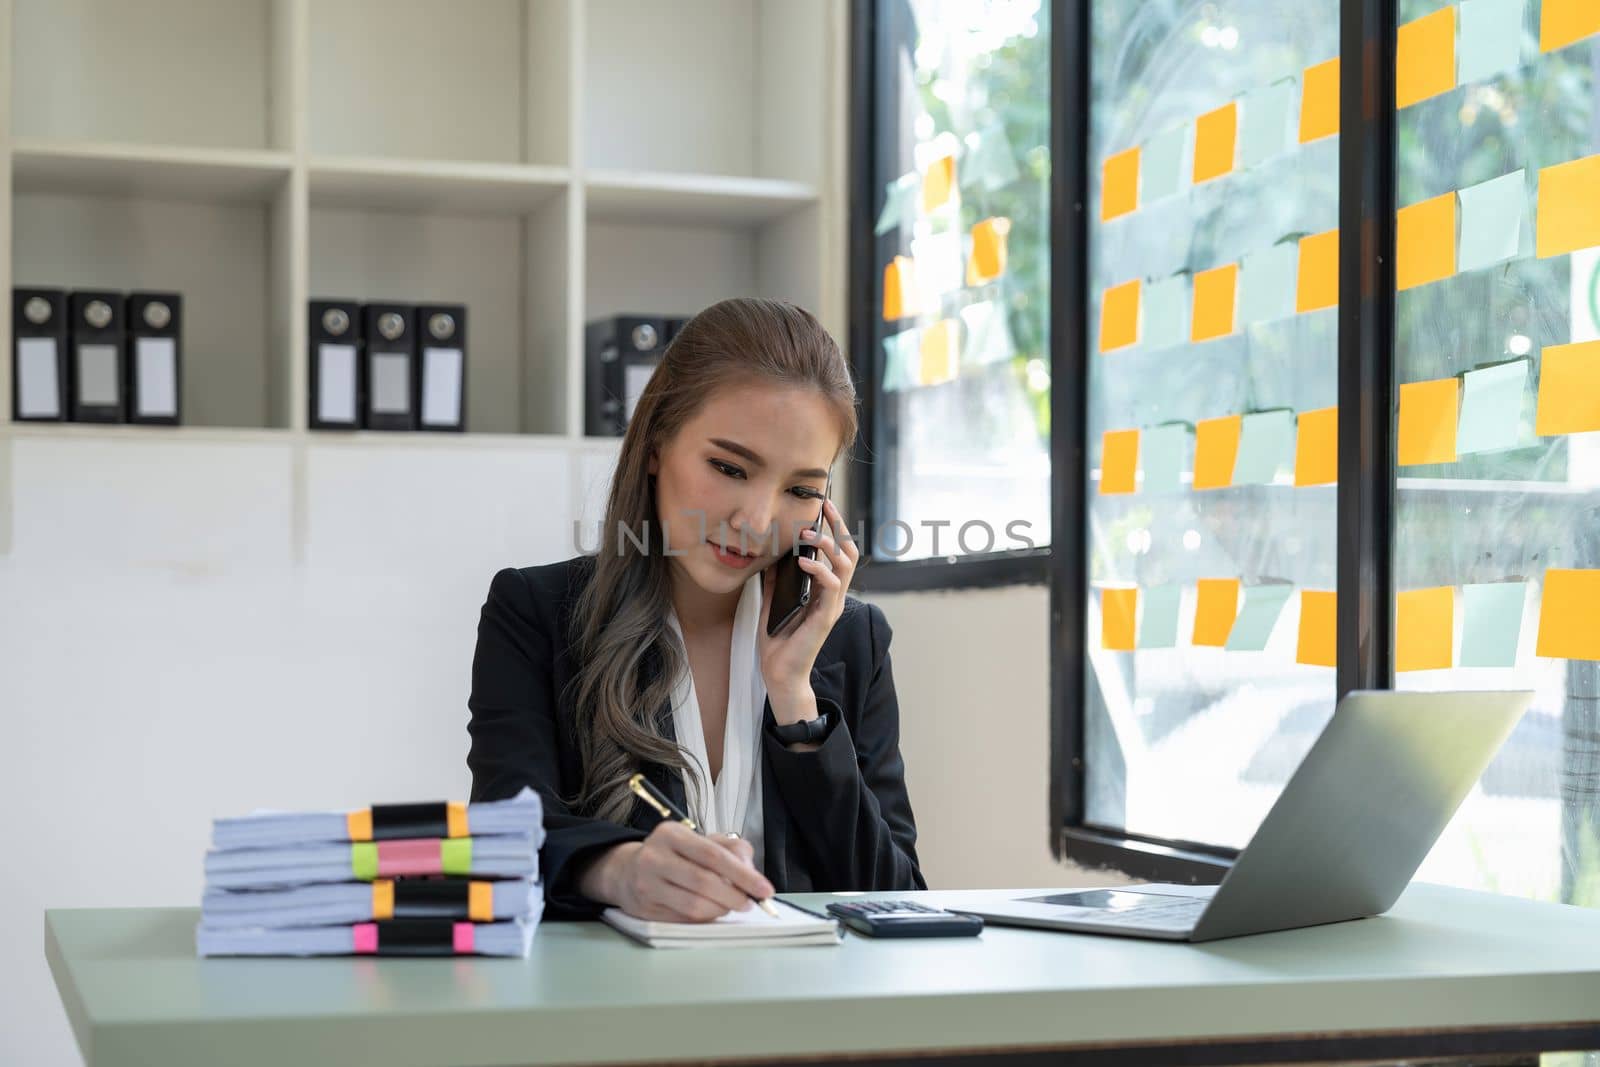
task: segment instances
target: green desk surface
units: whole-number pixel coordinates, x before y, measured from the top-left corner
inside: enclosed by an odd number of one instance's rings
[[[46,954],[82,1051],[91,1065],[279,1064],[578,1063],[1076,1047],[1248,1041],[1296,1036],[1538,1029],[1600,1018],[1600,912],[1416,884],[1390,913],[1379,918],[1194,945],[990,927],[979,938],[873,942],[849,934],[839,947],[668,951],[638,946],[598,923],[544,923],[528,959],[197,959],[194,954],[195,909],[50,910],[45,917]],[[932,903],[960,901],[960,892],[931,892],[911,895]],[[833,896],[809,893],[788,898],[817,910]]]

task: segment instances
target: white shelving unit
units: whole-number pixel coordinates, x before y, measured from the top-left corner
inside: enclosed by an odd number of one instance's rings
[[[577,473],[616,442],[583,438],[583,324],[617,312],[686,314],[728,295],[778,296],[811,308],[838,337],[845,335],[844,200],[845,0],[0,0],[0,185],[0,334],[7,342],[0,380],[0,553],[9,549],[12,440],[100,440],[135,449],[142,442],[282,441],[290,451],[301,509],[318,449],[361,449],[396,458],[424,448],[462,455],[475,447],[565,449]],[[184,428],[10,425],[10,288],[21,285],[178,290],[185,298]],[[305,304],[312,298],[461,302],[469,306],[468,435],[309,432]],[[589,498],[575,475],[574,510]]]

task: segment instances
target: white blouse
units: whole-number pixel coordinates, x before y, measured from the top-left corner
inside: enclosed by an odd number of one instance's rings
[[[709,764],[698,700],[685,655],[685,667],[677,680],[672,698],[674,730],[677,742],[690,755],[690,770],[700,782],[697,804],[695,790],[687,789],[690,815],[708,835],[736,832],[752,845],[755,868],[764,870],[761,731],[767,691],[760,667],[757,635],[762,611],[761,573],[747,579],[735,612],[730,658],[727,710],[724,732],[722,765],[714,784],[709,781]],[[686,649],[676,612],[669,606],[668,621]]]

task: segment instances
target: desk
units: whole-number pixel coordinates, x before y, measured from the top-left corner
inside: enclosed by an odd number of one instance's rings
[[[1191,945],[989,927],[980,938],[894,942],[847,937],[841,947],[667,951],[640,947],[598,923],[545,923],[538,932],[531,959],[195,959],[195,909],[63,910],[45,914],[47,957],[81,1048],[92,1067],[132,1064],[254,1064],[609,1063],[667,1059],[882,1057],[904,1062],[935,1052],[1031,1053],[1034,1062],[1112,1064],[1277,1062],[1600,1047],[1600,912],[1417,884],[1387,916],[1330,926]],[[952,904],[961,893],[885,894]],[[789,898],[816,909],[832,897],[807,893]]]

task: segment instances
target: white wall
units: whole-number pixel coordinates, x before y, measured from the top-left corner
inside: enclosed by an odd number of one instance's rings
[[[45,907],[197,905],[211,818],[263,806],[345,808],[385,799],[465,796],[466,698],[478,611],[495,568],[569,557],[571,517],[593,513],[611,466],[604,450],[577,456],[535,443],[462,442],[420,449],[401,441],[291,445],[264,433],[257,439],[129,431],[110,440],[46,433],[11,440],[14,550],[0,557],[0,804],[11,862],[0,872],[0,942],[16,949],[0,972],[0,1064],[68,1064],[78,1058],[41,950]],[[903,747],[927,878],[938,887],[1087,884],[1095,878],[1057,868],[1046,850],[1047,718],[1043,589],[877,597],[895,630],[893,661],[904,726]]]
[[[919,860],[931,888],[958,888],[1112,884],[1126,880],[1108,873],[1062,866],[1050,856],[1048,826],[1049,739],[1047,642],[1048,594],[1043,585],[994,589],[900,594],[863,594],[882,608],[894,632],[890,653],[901,716],[901,747],[907,766],[907,784],[919,832]]]
[[[10,951],[0,970],[0,1064],[78,1063],[68,1026],[44,960],[42,911],[48,907],[198,905],[210,819],[259,807],[354,807],[374,800],[466,796],[466,706],[477,619],[492,573],[502,565],[565,559],[582,477],[597,466],[540,444],[464,441],[423,450],[395,441],[297,446],[275,439],[130,430],[106,440],[71,434],[22,434],[10,441],[14,545],[0,560],[0,801],[9,862],[0,868],[0,940]]]

